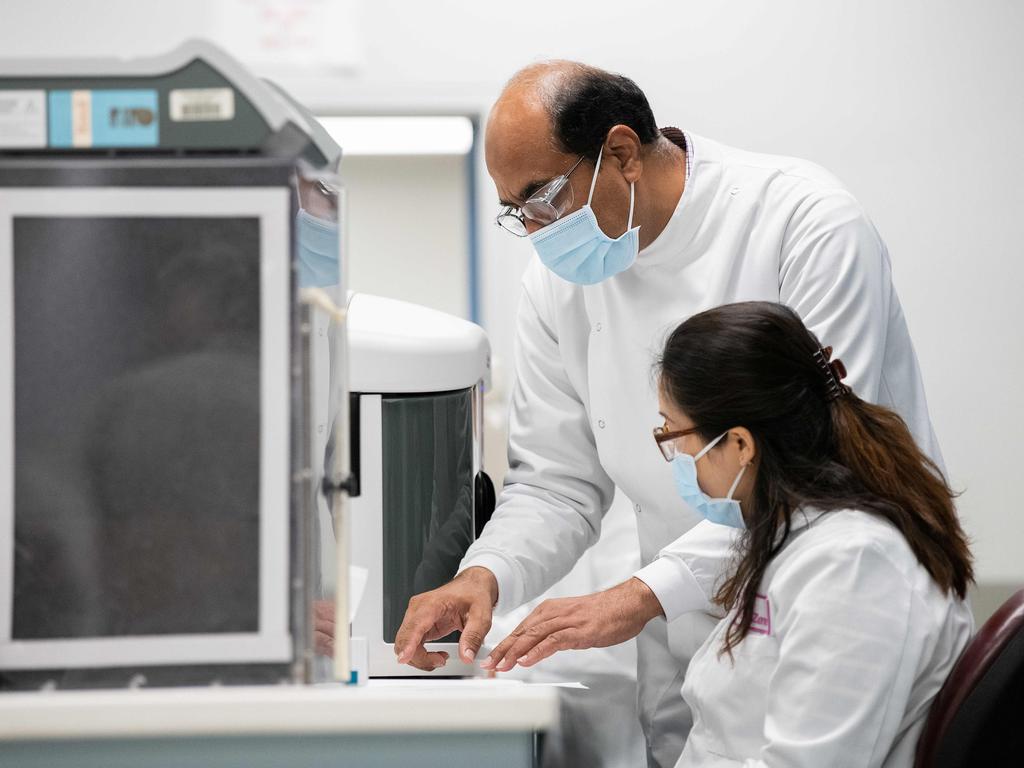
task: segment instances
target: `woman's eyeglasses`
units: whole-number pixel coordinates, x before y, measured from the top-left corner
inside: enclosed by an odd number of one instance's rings
[[[677,447],[676,440],[691,434],[695,434],[699,431],[696,427],[684,430],[668,431],[665,426],[660,426],[653,429],[654,439],[660,451],[667,462],[671,462],[680,452]]]

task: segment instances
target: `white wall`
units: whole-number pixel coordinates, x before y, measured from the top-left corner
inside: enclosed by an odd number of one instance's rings
[[[349,289],[423,304],[460,317],[469,315],[467,186],[466,157],[458,155],[428,156],[351,156],[343,158],[342,171],[345,186],[349,222],[347,235]]]
[[[1024,517],[1016,508],[1017,443],[1024,430],[1019,378],[1024,374],[1024,350],[1017,315],[1024,278],[1017,223],[1024,213],[1024,153],[1019,142],[1024,120],[1022,93],[1024,5],[1008,0],[969,3],[952,0],[862,0],[858,3],[738,0],[730,3],[566,0],[534,7],[464,0],[409,2],[375,0],[355,4],[360,66],[352,76],[282,77],[280,82],[316,108],[350,111],[485,111],[507,77],[519,66],[542,57],[573,57],[631,75],[648,93],[660,121],[751,149],[797,155],[817,161],[844,179],[872,216],[890,246],[897,282],[924,369],[933,417],[955,485],[965,490],[960,509],[975,542],[980,580],[1024,582]],[[0,10],[0,51],[5,55],[152,52],[190,36],[213,33],[213,1],[68,3],[63,0],[6,1]],[[517,279],[529,247],[481,224],[484,318],[498,356],[508,356]],[[497,203],[481,167],[481,203],[485,214]]]

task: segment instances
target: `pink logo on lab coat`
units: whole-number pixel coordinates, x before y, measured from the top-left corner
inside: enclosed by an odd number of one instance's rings
[[[750,628],[750,631],[758,634],[771,635],[771,614],[769,601],[766,595],[756,594],[754,612]]]

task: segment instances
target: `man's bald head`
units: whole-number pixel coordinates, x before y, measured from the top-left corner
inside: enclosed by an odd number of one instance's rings
[[[656,141],[659,135],[654,117],[645,95],[631,79],[583,63],[561,60],[533,63],[515,73],[506,85],[492,110],[487,129],[488,143],[511,141],[518,144],[524,138],[547,141],[554,150],[595,160],[606,135],[613,126],[621,124],[630,127],[644,144]]]

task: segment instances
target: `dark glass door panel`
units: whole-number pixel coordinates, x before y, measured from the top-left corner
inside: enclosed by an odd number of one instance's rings
[[[15,551],[13,637],[18,640],[174,634],[256,632],[259,624],[260,239],[258,218],[145,217],[27,217],[14,219],[15,443]]]
[[[383,456],[383,565],[384,619],[383,634],[385,642],[393,642],[411,596],[443,585],[453,577],[473,537],[473,468],[472,389],[457,392],[418,396],[386,396],[382,400]],[[442,641],[453,642],[459,636],[454,633]]]

